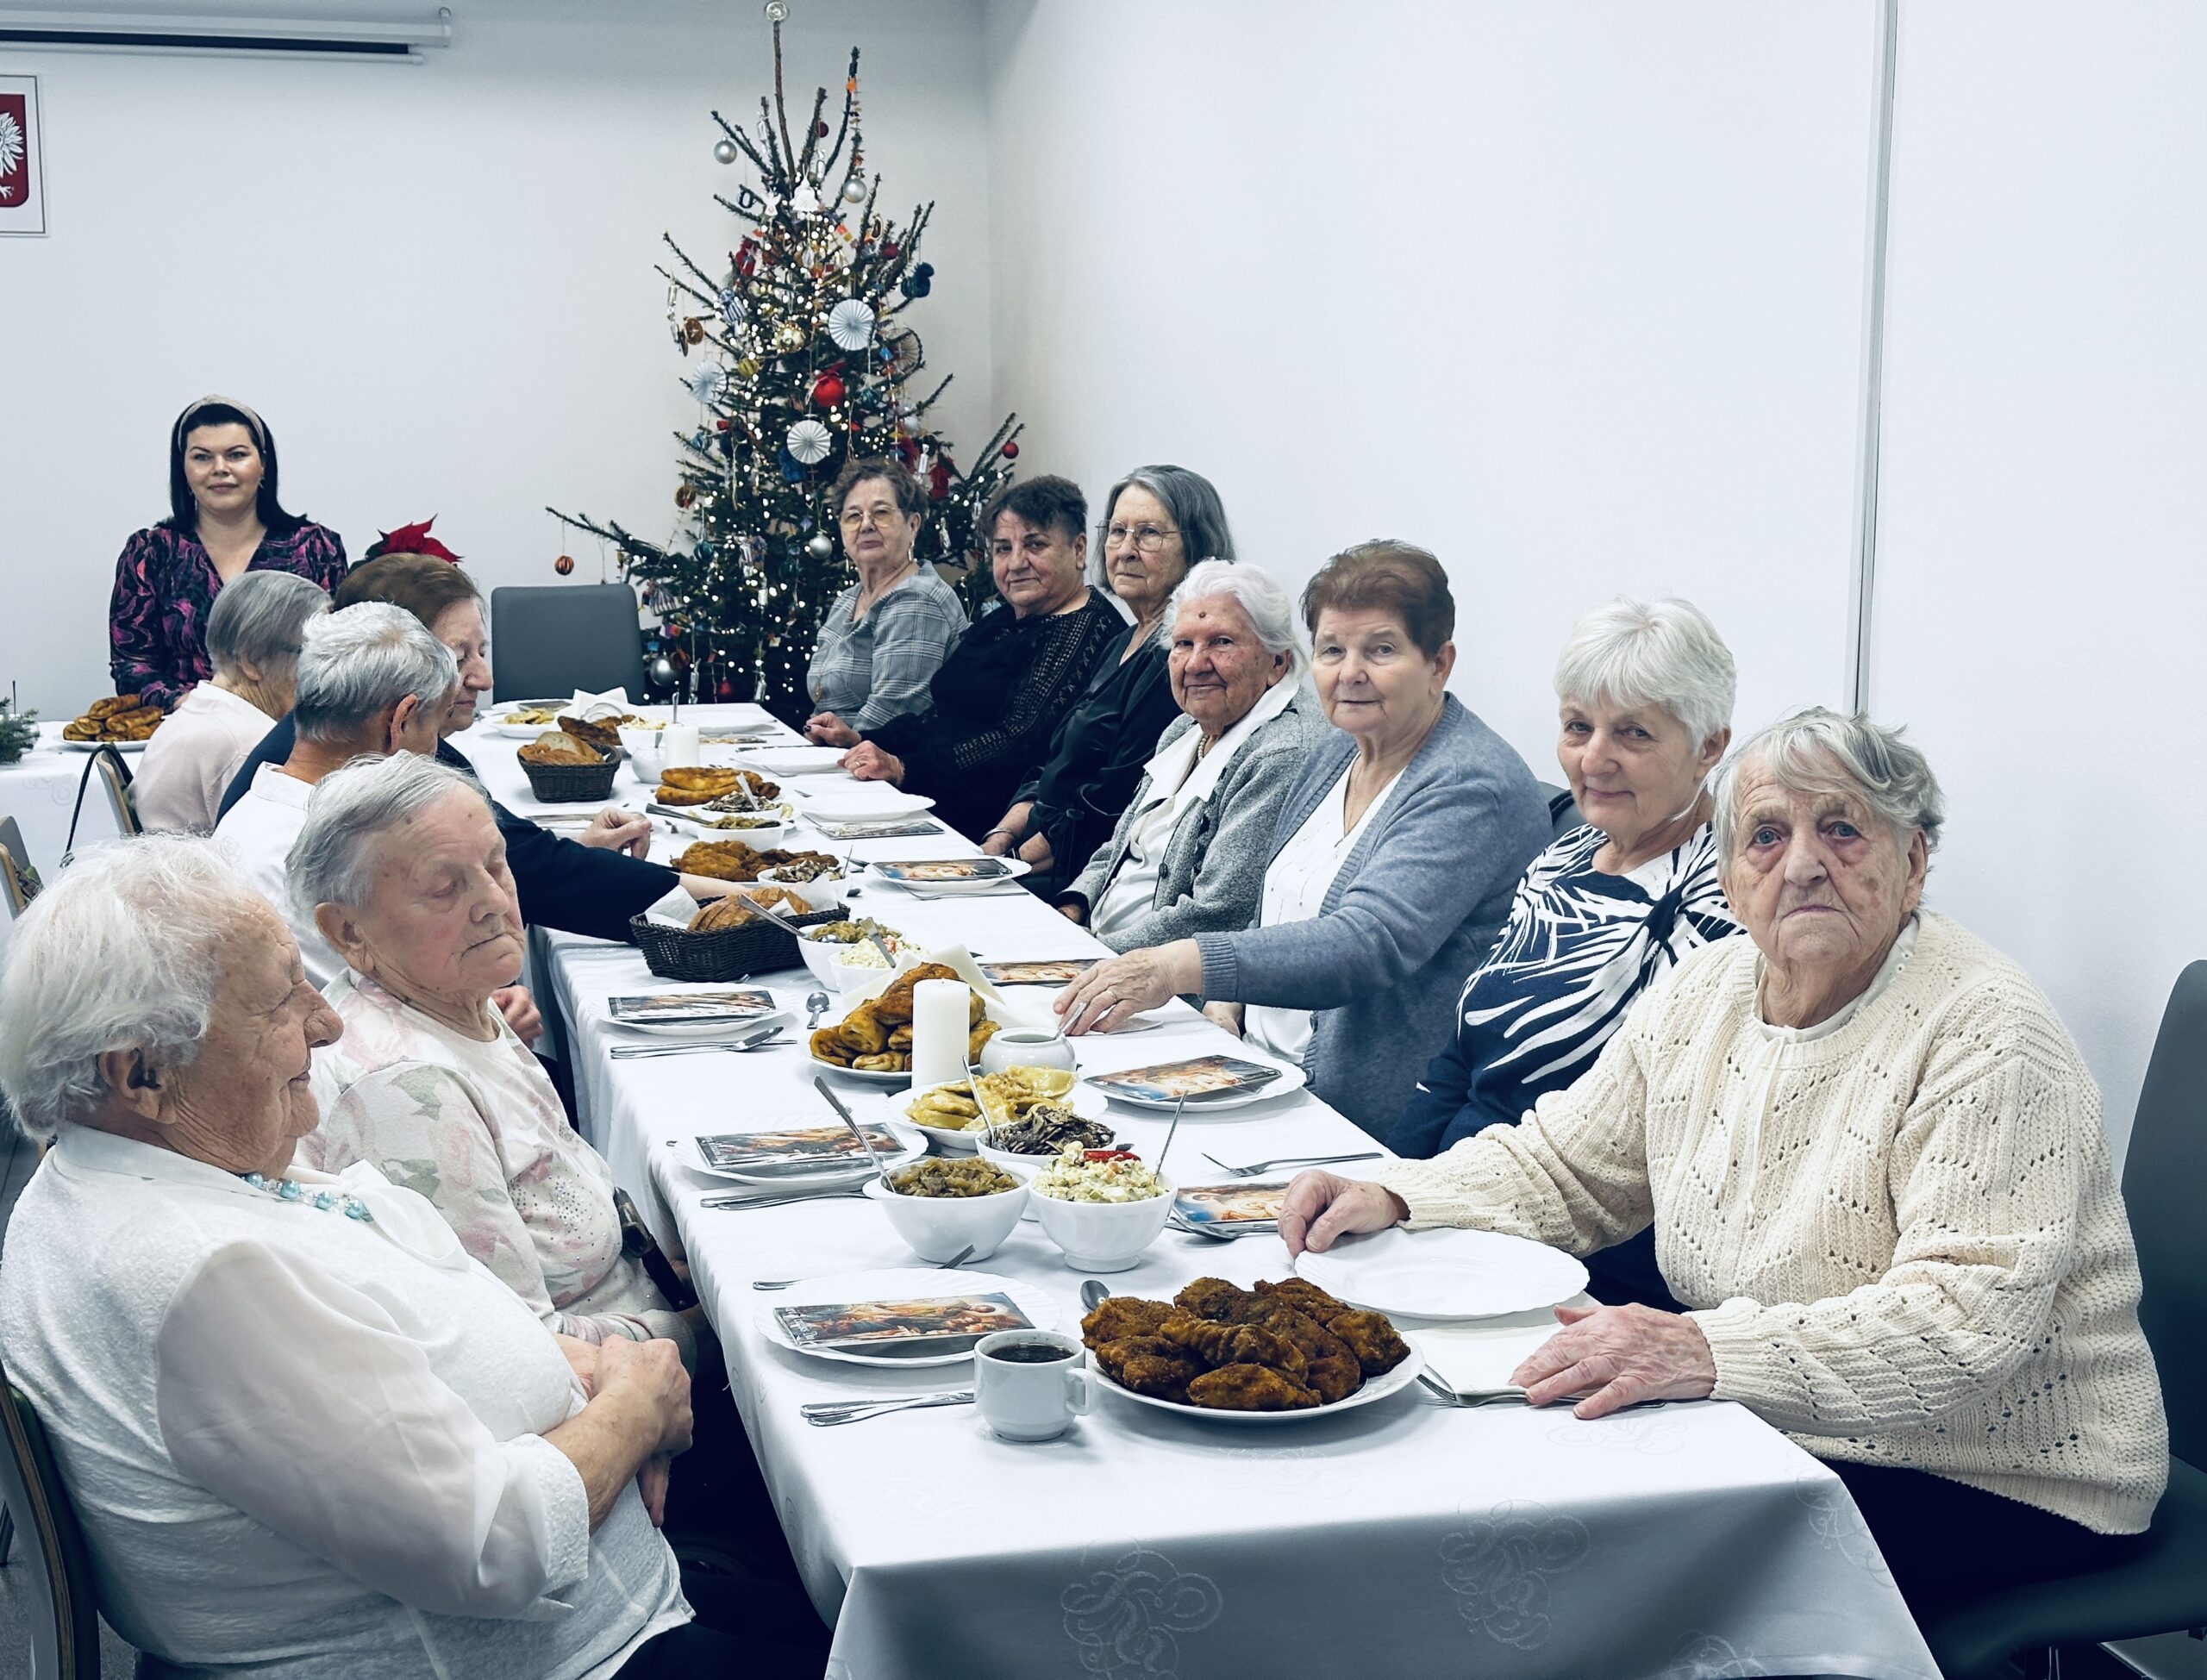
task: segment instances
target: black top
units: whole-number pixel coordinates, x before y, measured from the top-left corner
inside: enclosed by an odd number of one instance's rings
[[[614,941],[630,940],[629,918],[674,889],[680,877],[670,868],[556,835],[485,796],[508,847],[507,858],[525,922]],[[286,763],[295,743],[293,721],[289,715],[279,720],[241,766],[223,796],[220,812],[224,815],[249,789],[261,765]],[[437,760],[476,778],[472,763],[448,742],[439,741]]]
[[[866,736],[904,761],[903,789],[934,798],[937,815],[971,839],[983,838],[1005,810],[1025,769],[1041,758],[1060,721],[1079,698],[1099,658],[1126,623],[1105,597],[1091,587],[1083,605],[1068,612],[1019,618],[1007,607],[985,614],[953,649],[930,682],[930,709],[891,719]]]
[[[1053,852],[1053,877],[1069,883],[1111,835],[1165,730],[1179,714],[1170,687],[1166,648],[1154,637],[1129,658],[1121,659],[1134,629],[1130,627],[1104,647],[1085,693],[1060,724],[1044,763],[1032,769],[1010,803],[1035,802],[1025,833],[1046,836]]]

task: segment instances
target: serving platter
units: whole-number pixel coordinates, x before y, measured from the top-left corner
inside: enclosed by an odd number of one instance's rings
[[[1335,1415],[1384,1400],[1410,1384],[1424,1367],[1423,1358],[1413,1346],[1409,1356],[1391,1371],[1368,1379],[1354,1393],[1339,1401],[1299,1409],[1261,1412],[1205,1408],[1137,1393],[1116,1382],[1100,1369],[1091,1349],[1087,1364],[1091,1379],[1100,1388],[1129,1402],[1204,1422],[1234,1426],[1293,1424]]]
[[[1392,1315],[1431,1320],[1479,1319],[1537,1309],[1571,1299],[1584,1290],[1589,1277],[1584,1264],[1561,1251],[1524,1238],[1497,1232],[1452,1228],[1413,1232],[1395,1229],[1341,1239],[1323,1254],[1306,1250],[1294,1259],[1296,1273],[1347,1302]]]
[[[141,752],[150,744],[150,737],[134,740],[59,740],[53,744],[66,751],[89,753],[104,746],[126,753]]]

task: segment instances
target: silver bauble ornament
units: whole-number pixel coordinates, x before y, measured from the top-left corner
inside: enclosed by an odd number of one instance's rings
[[[765,0],[763,9],[764,16],[772,23],[778,24],[786,21],[790,14],[790,9],[786,0]]]
[[[815,559],[824,560],[829,558],[833,552],[833,543],[828,536],[822,534],[813,536],[806,544],[806,551]]]
[[[854,204],[864,202],[867,192],[866,184],[862,178],[854,172],[845,182],[842,190],[842,196],[845,200]]]
[[[732,140],[723,137],[715,142],[712,148],[712,154],[716,161],[724,166],[735,165],[740,155],[739,149]]]

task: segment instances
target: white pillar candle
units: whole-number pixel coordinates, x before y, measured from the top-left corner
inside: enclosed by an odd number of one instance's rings
[[[922,980],[913,990],[913,1089],[953,1082],[966,1077],[971,989],[965,982],[955,980]]]
[[[670,722],[661,730],[660,755],[663,765],[676,767],[694,767],[700,763],[700,744],[698,727],[695,724]]]

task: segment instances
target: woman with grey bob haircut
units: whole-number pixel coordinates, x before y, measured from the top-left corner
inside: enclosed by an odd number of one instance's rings
[[[204,834],[219,818],[222,796],[242,764],[292,704],[304,628],[329,608],[328,597],[318,585],[291,572],[249,571],[219,592],[207,622],[206,646],[214,672],[184,696],[147,745],[132,790],[141,822],[148,829]]]
[[[1722,888],[1708,784],[1728,745],[1735,684],[1733,658],[1714,626],[1694,604],[1674,597],[1645,603],[1620,596],[1580,617],[1557,663],[1558,760],[1584,820],[1535,859],[1515,892],[1509,919],[1491,951],[1465,983],[1448,1042],[1431,1060],[1387,1140],[1398,1156],[1428,1159],[1491,1125],[1515,1125],[1546,1093],[1564,1090],[1590,1068],[1641,996],[1693,950],[1739,931]],[[1591,1291],[1604,1302],[1674,1306],[1657,1265],[1650,1233],[1589,1258]]]
[[[1131,797],[1143,767],[1177,714],[1166,670],[1166,642],[1174,593],[1196,565],[1231,563],[1235,549],[1220,497],[1208,479],[1182,466],[1161,464],[1136,468],[1112,487],[1096,538],[1102,580],[1134,622],[1098,659],[1084,695],[1060,722],[1042,759],[1027,771],[1003,816],[982,841],[990,855],[1016,854],[1035,870],[1028,884],[1042,896],[1053,896],[1108,838]]]
[[[55,1139],[11,1215],[0,1280],[0,1339],[10,1375],[44,1422],[100,1580],[102,1612],[163,1671],[322,1680],[367,1672],[519,1677],[591,1672],[690,1621],[672,1552],[652,1525],[661,1458],[690,1441],[689,1384],[671,1345],[563,1346],[504,1286],[471,1262],[427,1202],[363,1165],[334,1177],[294,1163],[295,1146],[317,1120],[309,1063],[342,1032],[276,914],[204,840],[152,835],[99,850],[72,865],[16,923],[0,972],[0,1089],[28,1125]]]
[[[2170,1469],[2162,1392],[2137,1316],[2141,1277],[2089,1071],[2046,999],[2016,965],[1922,902],[1925,870],[1943,815],[1931,767],[1898,729],[1817,709],[1773,724],[1740,750],[1716,796],[1723,889],[1746,934],[1697,950],[1644,996],[1589,1071],[1513,1126],[1491,1127],[1433,1159],[1385,1166],[1372,1183],[1307,1173],[1289,1189],[1279,1223],[1291,1253],[1397,1223],[1497,1229],[1587,1254],[1650,1227],[1678,1312],[1635,1306],[1557,1309],[1560,1329],[1511,1374],[1535,1406],[1572,1399],[1582,1419],[1647,1401],[1710,1397],[1741,1402],[1827,1463],[1847,1485],[1919,1624],[1935,1631],[1961,1599],[2125,1564],[2151,1521]]]
[[[482,790],[467,777],[423,755],[358,759],[320,781],[285,864],[293,923],[316,927],[346,966],[323,990],[346,1036],[315,1061],[322,1123],[302,1151],[313,1165],[334,1172],[366,1161],[428,1197],[466,1248],[527,1302],[550,1328],[589,1342],[672,1337],[690,1363],[696,1347],[693,1323],[670,1308],[638,1261],[625,1255],[611,1173],[600,1156],[571,1128],[550,1077],[497,1007],[494,996],[520,976],[525,935],[501,833]]]

